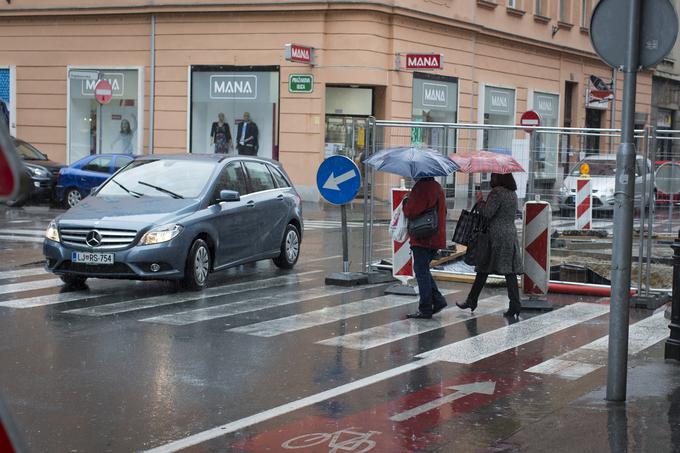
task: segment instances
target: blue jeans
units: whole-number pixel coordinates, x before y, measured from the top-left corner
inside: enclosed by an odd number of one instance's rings
[[[436,254],[437,250],[420,247],[411,247],[413,258],[413,267],[419,289],[419,311],[423,314],[428,315],[432,314],[435,306],[440,307],[446,303],[445,299],[439,290],[430,272],[430,263]]]

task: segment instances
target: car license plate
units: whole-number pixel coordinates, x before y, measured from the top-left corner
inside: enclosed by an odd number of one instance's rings
[[[77,252],[73,251],[72,254],[72,262],[76,263],[93,264],[103,264],[105,265],[114,263],[114,253],[104,253],[82,252]]]

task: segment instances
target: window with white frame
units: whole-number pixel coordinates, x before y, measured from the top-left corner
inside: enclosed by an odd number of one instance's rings
[[[543,0],[535,0],[535,3],[534,14],[540,16],[545,16],[545,12],[543,6]]]
[[[507,0],[507,7],[510,8],[516,8],[516,0]]]
[[[591,4],[590,0],[581,0],[581,15],[580,26],[583,28],[589,28],[590,12]]]

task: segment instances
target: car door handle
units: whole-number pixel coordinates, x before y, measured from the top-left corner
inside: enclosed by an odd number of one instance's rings
[[[277,198],[276,196],[277,200],[282,201],[284,200],[284,198],[283,194],[278,195]]]
[[[246,202],[246,207],[251,208],[255,206],[255,202],[253,200]]]

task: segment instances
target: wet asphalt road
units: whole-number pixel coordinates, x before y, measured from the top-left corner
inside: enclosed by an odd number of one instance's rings
[[[551,299],[560,308],[550,313],[524,313],[516,324],[501,316],[506,304],[503,288],[486,288],[474,317],[453,307],[455,301],[463,299],[470,285],[442,282],[450,306],[433,320],[403,321],[404,315],[417,307],[415,297],[383,296],[384,285],[345,288],[324,286],[324,275],[340,269],[340,230],[334,215],[313,211],[307,219],[300,261],[293,271],[282,271],[267,261],[211,275],[210,287],[202,293],[177,292],[170,283],[92,280],[85,291],[68,291],[36,264],[41,260],[39,232],[58,211],[42,208],[0,210],[0,391],[14,413],[31,452],[215,451],[386,452],[417,451],[617,451],[624,440],[638,451],[672,451],[680,435],[680,393],[665,394],[656,387],[680,388],[680,367],[657,369],[667,329],[662,315],[632,310],[635,374],[630,383],[654,381],[657,391],[640,398],[634,414],[603,408],[600,392],[606,376],[602,339],[607,333],[608,301],[567,295]],[[361,229],[356,225],[350,230],[352,262],[360,262]],[[376,231],[377,249],[387,257],[389,244],[383,231]],[[639,383],[639,393],[650,389]],[[584,444],[583,431],[591,434]]]

